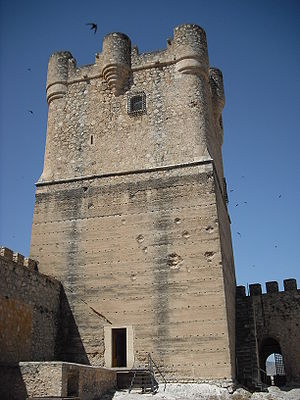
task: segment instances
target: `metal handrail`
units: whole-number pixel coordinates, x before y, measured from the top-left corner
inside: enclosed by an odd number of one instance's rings
[[[154,365],[164,382],[164,392],[166,389],[167,382],[164,376],[157,365],[156,364],[152,358],[150,353],[148,353],[148,363],[150,372],[154,375],[154,371],[153,366]]]

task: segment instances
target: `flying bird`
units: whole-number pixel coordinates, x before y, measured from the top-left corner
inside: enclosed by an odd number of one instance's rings
[[[29,113],[33,115],[34,114],[32,110],[28,110]]]
[[[94,30],[94,34],[96,34],[97,28],[97,24],[93,23],[86,23],[86,25],[90,26],[90,30]]]
[[[28,70],[30,73],[31,69],[32,68],[27,68],[27,72]]]
[[[236,233],[240,236],[241,236],[241,233],[239,232]]]

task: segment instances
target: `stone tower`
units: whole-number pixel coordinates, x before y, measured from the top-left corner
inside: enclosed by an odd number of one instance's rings
[[[221,112],[224,105],[222,73],[209,65],[205,31],[196,25],[186,24],[177,27],[165,50],[140,54],[125,34],[112,33],[104,37],[102,52],[96,55],[95,64],[78,68],[70,52],[57,52],[50,57],[46,88],[49,108],[44,168],[37,185],[30,256],[40,262],[40,270],[62,280],[77,329],[69,329],[66,321],[63,334],[67,341],[58,356],[62,359],[120,368],[143,367],[149,352],[169,381],[229,381],[235,377],[235,276],[221,152],[223,133]]]

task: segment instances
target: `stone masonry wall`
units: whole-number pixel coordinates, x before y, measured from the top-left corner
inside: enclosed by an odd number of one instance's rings
[[[26,259],[18,253],[14,253],[10,250],[6,248],[1,248],[0,259],[0,349],[1,363],[11,363],[26,360],[51,360],[55,358],[56,336],[59,323],[60,299],[61,286],[59,282],[48,276],[38,273],[36,262]]]
[[[102,52],[97,55],[94,65],[79,67],[70,52],[54,53],[49,60],[46,90],[49,108],[44,168],[37,186],[30,254],[39,260],[44,270],[62,281],[78,330],[70,331],[64,358],[73,361],[112,366],[110,343],[103,339],[109,328],[125,327],[127,331],[127,367],[144,365],[149,351],[170,380],[231,380],[234,376],[234,353],[235,281],[230,233],[230,223],[227,212],[221,151],[223,133],[221,113],[224,105],[222,72],[209,66],[205,31],[197,25],[188,24],[175,27],[173,37],[162,51],[140,54],[125,34],[112,33],[104,37]],[[138,94],[144,95],[144,108],[138,112],[130,112],[131,99]]]
[[[222,265],[222,256],[219,245],[219,223],[215,201],[212,163],[200,166],[138,175],[115,177],[39,187],[37,193],[33,226],[31,254],[38,256],[41,265],[47,263],[47,270],[64,283],[79,331],[85,353],[72,349],[75,357],[88,357],[91,363],[101,365],[104,361],[103,326],[133,326],[134,365],[144,365],[149,351],[169,379],[193,380],[230,378],[231,374],[226,307]]]
[[[265,370],[265,362],[267,357],[274,352],[281,352],[283,358],[287,381],[291,383],[293,382],[300,383],[300,351],[299,347],[300,339],[300,293],[295,279],[286,279],[284,282],[284,291],[278,292],[278,282],[266,282],[267,293],[262,293],[261,285],[257,284],[250,285],[250,296],[245,296],[245,287],[238,287],[237,296],[237,358],[239,367],[239,376],[243,377],[243,372],[241,369],[252,363],[252,374],[259,376],[257,371],[259,367]],[[271,344],[275,341],[277,347]],[[245,310],[242,317],[241,310]],[[250,368],[246,374],[251,373]]]
[[[26,388],[28,398],[59,397],[77,397],[83,400],[88,400],[99,399],[106,391],[116,388],[116,372],[98,367],[85,366],[78,364],[59,362],[21,362],[20,369]]]
[[[122,34],[113,33],[104,38],[102,53],[98,54],[93,65],[77,67],[75,60],[69,52],[54,53],[49,60],[47,83],[47,96],[49,107],[44,170],[39,182],[62,180],[77,177],[146,169],[171,165],[177,165],[198,161],[204,158],[213,158],[221,181],[223,180],[221,149],[223,134],[221,123],[221,112],[224,105],[224,92],[221,72],[214,68],[209,69],[205,32],[197,25],[184,25],[174,30],[174,37],[166,50],[151,53],[139,54],[137,48],[131,48],[129,38]],[[133,94],[144,92],[146,99],[146,110],[142,113],[128,114],[128,100]],[[123,84],[116,94],[114,87],[120,80]],[[107,72],[110,67],[114,73],[114,81]]]

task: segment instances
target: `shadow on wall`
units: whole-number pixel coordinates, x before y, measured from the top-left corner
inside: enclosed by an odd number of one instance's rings
[[[60,302],[60,323],[57,335],[56,346],[56,352],[57,360],[60,361],[73,362],[83,364],[90,365],[89,361],[82,342],[69,302],[64,289],[61,285]]]
[[[2,364],[0,367],[0,400],[23,400],[27,398],[27,392],[25,383],[24,383],[22,375],[18,364]]]
[[[103,400],[111,400],[113,399],[116,392],[116,390],[113,390],[108,392],[102,396],[101,397],[100,399]]]

